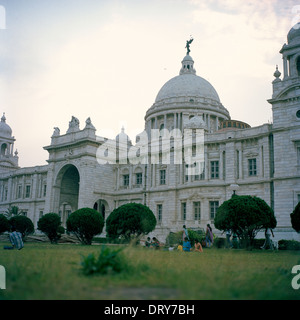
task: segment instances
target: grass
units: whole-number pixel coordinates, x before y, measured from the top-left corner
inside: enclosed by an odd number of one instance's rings
[[[292,278],[296,275],[291,274],[292,266],[300,264],[300,251],[254,251],[219,249],[207,249],[202,253],[193,252],[189,253],[149,250],[151,249],[127,247],[122,251],[130,265],[126,271],[118,274],[96,275],[87,276],[83,274],[80,264],[81,257],[93,253],[98,257],[100,250],[100,246],[66,245],[56,245],[37,243],[26,243],[25,248],[20,251],[14,250],[1,250],[0,263],[6,270],[6,290],[0,290],[0,299],[14,300],[39,299],[100,299],[104,300],[167,299],[189,300],[212,299],[300,299],[300,290],[294,290],[291,285]]]

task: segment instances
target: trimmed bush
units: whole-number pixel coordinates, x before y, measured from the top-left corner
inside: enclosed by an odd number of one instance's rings
[[[120,237],[125,239],[125,241],[129,241],[142,235],[145,235],[154,230],[156,225],[156,219],[152,211],[148,207],[141,204],[135,203],[129,203],[114,209],[106,221],[106,231],[109,238],[115,239]]]
[[[290,215],[291,219],[291,223],[293,228],[296,232],[300,232],[300,203],[299,201],[294,210]]]
[[[61,233],[62,235],[64,233],[64,229],[61,225],[61,220],[58,214],[54,213],[47,213],[40,218],[38,222],[38,229],[47,235],[51,243],[55,243],[56,244],[61,237]]]
[[[280,250],[300,250],[300,242],[293,240],[279,240],[278,242],[278,246]]]
[[[31,220],[27,217],[22,215],[17,215],[19,216],[14,216],[9,219],[9,222],[12,228],[14,228],[22,234],[23,240],[30,234],[32,234],[34,231],[34,226]]]
[[[214,221],[215,226],[217,229],[225,231],[229,229],[239,237],[241,244],[245,247],[253,246],[253,241],[256,235],[261,229],[270,228],[275,228],[277,223],[273,210],[269,207],[265,201],[255,196],[239,196],[235,195],[226,201],[218,208]]]
[[[0,214],[0,234],[10,230],[10,224],[8,219],[2,214]]]
[[[82,208],[70,214],[68,218],[66,223],[67,227],[67,231],[74,234],[79,240],[83,244],[90,245],[94,236],[101,233],[103,229],[104,224],[104,220],[101,214],[97,211],[93,209],[89,208]]]

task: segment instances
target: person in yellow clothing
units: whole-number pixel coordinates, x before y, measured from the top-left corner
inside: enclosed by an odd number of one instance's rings
[[[183,251],[183,247],[180,243],[177,248],[178,251],[182,252]]]

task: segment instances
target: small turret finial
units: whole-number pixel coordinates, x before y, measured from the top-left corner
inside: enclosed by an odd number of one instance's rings
[[[273,80],[276,82],[281,80],[279,78],[281,75],[281,73],[278,69],[278,65],[276,65],[276,70],[273,75],[275,75],[273,76],[277,79]]]

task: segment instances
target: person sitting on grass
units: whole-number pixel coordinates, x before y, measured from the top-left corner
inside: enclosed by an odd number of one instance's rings
[[[21,250],[24,246],[24,244],[22,238],[22,234],[20,232],[16,231],[16,228],[14,227],[12,227],[12,231],[9,236],[10,241],[12,245],[13,246],[4,246],[4,249],[12,249],[17,248],[15,249]]]
[[[194,251],[199,252],[203,252],[203,249],[201,243],[197,240],[195,240]]]
[[[160,248],[160,244],[159,240],[155,237],[152,238],[152,243],[151,244],[154,249],[158,250]]]
[[[184,238],[183,247],[183,251],[188,252],[190,252],[191,246],[191,244],[187,237]]]
[[[183,251],[183,247],[181,243],[179,243],[177,247],[177,251],[178,251],[182,252]]]
[[[145,246],[146,248],[150,248],[151,244],[151,238],[149,237],[147,237],[147,240],[145,242]]]

